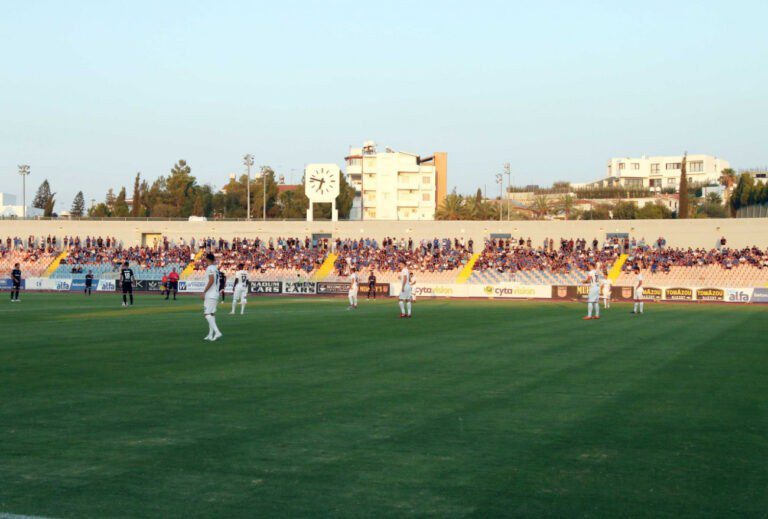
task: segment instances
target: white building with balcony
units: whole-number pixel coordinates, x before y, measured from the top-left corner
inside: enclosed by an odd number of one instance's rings
[[[437,209],[445,197],[447,189],[447,154],[440,152],[424,158],[418,155],[386,148],[384,152],[378,152],[374,143],[369,141],[360,148],[352,148],[349,155],[345,158],[348,180],[357,193],[351,217],[366,220],[434,220]]]
[[[677,190],[679,186],[683,156],[656,156],[648,157],[644,156],[639,158],[613,158],[608,161],[606,179],[601,184],[611,186],[621,186],[631,188],[649,188],[653,191],[659,191],[670,188]],[[687,176],[689,184],[701,184],[718,183],[722,170],[730,167],[729,162],[723,159],[709,155],[687,155]]]

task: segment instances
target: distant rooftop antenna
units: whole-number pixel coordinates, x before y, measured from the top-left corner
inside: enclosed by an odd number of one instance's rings
[[[370,140],[369,141],[365,141],[362,148],[363,154],[375,154],[376,152],[376,145],[374,141]]]

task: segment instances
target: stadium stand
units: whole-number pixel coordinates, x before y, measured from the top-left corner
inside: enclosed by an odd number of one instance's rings
[[[153,245],[125,247],[113,237],[74,237],[30,236],[26,238],[8,237],[0,242],[0,275],[7,275],[15,262],[20,262],[25,277],[82,278],[90,270],[96,278],[115,278],[122,262],[129,261],[138,279],[159,279],[174,267],[188,279],[202,278],[204,271],[201,252],[213,251],[217,256],[219,266],[228,275],[235,271],[239,263],[244,263],[255,280],[312,279],[330,281],[345,281],[349,266],[354,266],[365,276],[373,269],[380,283],[395,282],[397,278],[399,260],[403,258],[421,283],[455,283],[463,269],[467,277],[461,281],[476,284],[519,283],[529,285],[582,285],[591,261],[598,261],[606,274],[616,262],[616,270],[622,269],[614,285],[631,285],[631,271],[636,265],[642,270],[648,286],[695,286],[768,287],[768,250],[752,247],[737,249],[725,248],[669,248],[663,236],[647,244],[644,239],[607,239],[599,244],[597,240],[547,239],[537,246],[525,238],[488,239],[479,253],[474,255],[474,242],[455,238],[438,238],[415,241],[411,239],[386,237],[380,241],[372,238],[349,239],[273,238],[235,238],[231,240],[207,237],[176,243],[165,237],[154,240]],[[624,253],[627,259],[623,265],[617,261]],[[327,267],[320,270],[327,258]]]
[[[0,273],[8,273],[12,270],[15,263],[19,263],[22,267],[22,271],[31,276],[40,276],[45,272],[48,266],[58,255],[58,251],[55,246],[56,241],[49,236],[47,239],[30,237],[26,240],[16,237],[8,237],[0,243]]]

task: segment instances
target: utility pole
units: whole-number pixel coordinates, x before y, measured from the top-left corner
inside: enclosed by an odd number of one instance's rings
[[[511,220],[510,196],[511,190],[511,167],[510,163],[504,163],[504,173],[507,177],[508,182],[507,203],[507,220]]]
[[[496,182],[498,183],[500,191],[499,206],[499,221],[501,222],[502,221],[503,209],[503,197],[502,199],[503,193],[503,178],[502,174],[498,173],[500,174],[496,174]]]
[[[19,175],[22,177],[22,182],[23,186],[22,191],[23,205],[22,214],[22,218],[26,218],[27,214],[26,203],[26,178],[30,173],[30,165],[19,165],[18,168]]]
[[[251,220],[251,201],[250,190],[251,170],[252,165],[253,167],[254,161],[252,154],[246,154],[244,157],[244,164],[247,170],[247,220]]]

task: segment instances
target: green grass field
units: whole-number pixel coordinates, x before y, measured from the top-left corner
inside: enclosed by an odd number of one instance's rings
[[[246,316],[230,316],[222,306],[217,320],[225,338],[215,344],[202,341],[207,331],[199,300],[188,297],[169,303],[156,296],[138,295],[135,308],[121,309],[116,295],[24,294],[21,304],[0,300],[0,513],[69,517],[223,517],[432,515],[439,516],[766,516],[768,506],[768,306],[647,305],[645,316],[631,316],[627,305],[615,305],[598,321],[581,322],[585,304],[418,300],[412,320],[399,320],[395,300],[363,301],[357,312],[346,312],[344,299],[252,298]]]

